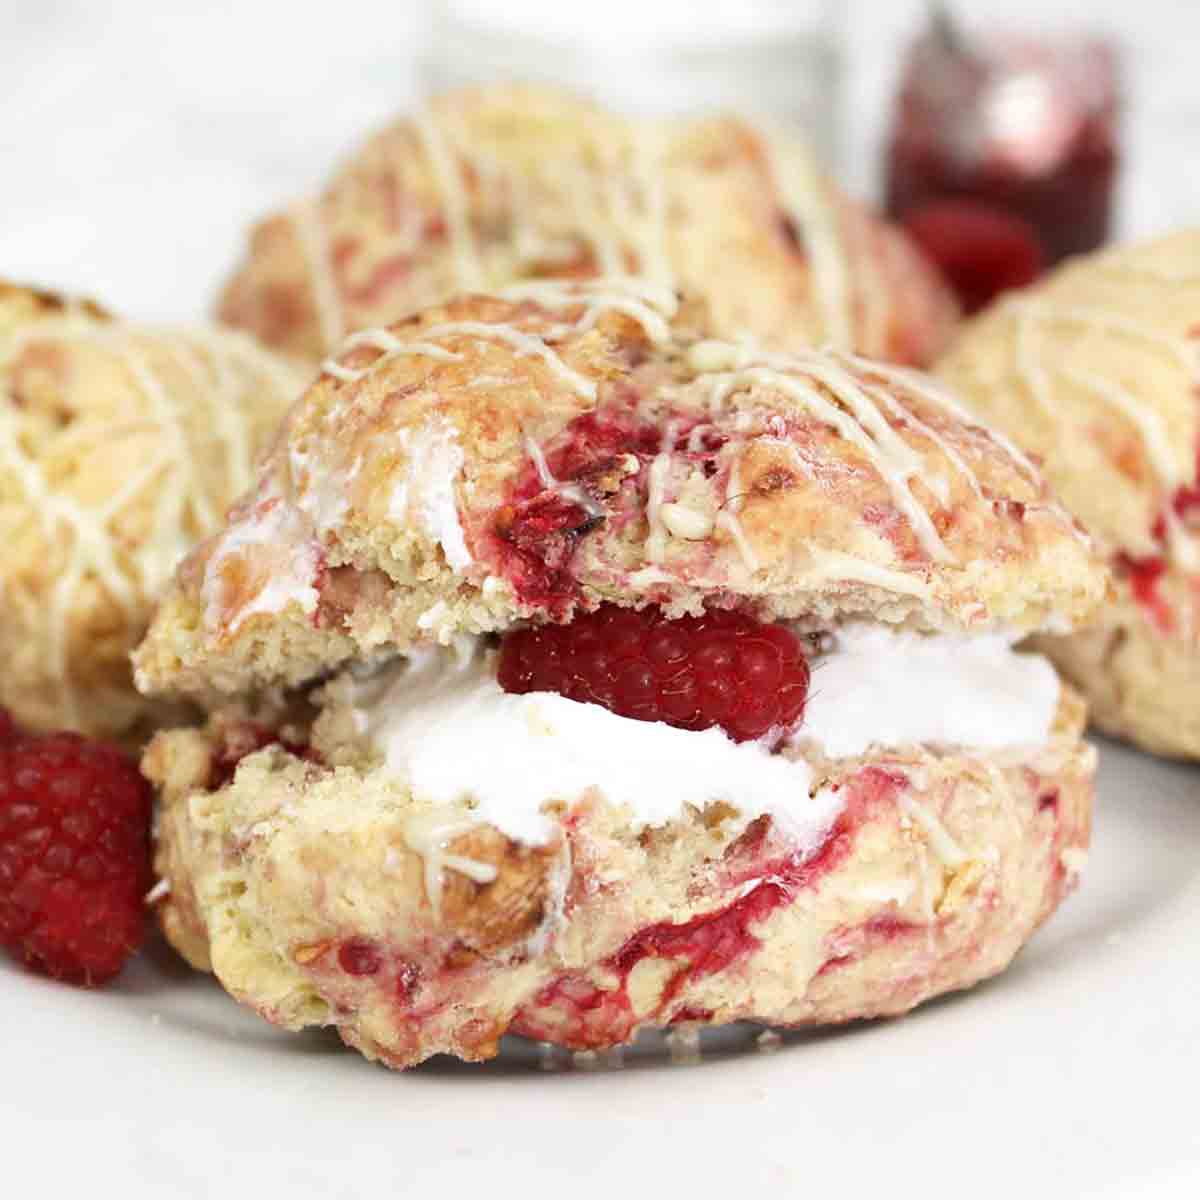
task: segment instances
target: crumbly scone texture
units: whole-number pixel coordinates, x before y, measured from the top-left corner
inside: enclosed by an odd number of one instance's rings
[[[626,119],[566,92],[543,87],[501,86],[452,92],[434,100],[427,111],[380,131],[342,165],[324,192],[264,221],[252,233],[247,259],[228,283],[220,304],[219,317],[288,352],[320,359],[355,330],[389,323],[462,292],[488,290],[524,279],[633,274],[705,299],[715,336],[749,334],[779,350],[826,343],[899,362],[927,364],[945,343],[958,311],[944,284],[902,232],[845,198],[792,136],[773,134],[735,117],[669,122]]]
[[[1156,623],[1155,610],[1149,610],[1122,586],[1117,599],[1104,607],[1103,622],[1090,629],[1059,637],[1041,635],[1031,640],[1032,647],[1052,660],[1063,676],[1085,692],[1093,726],[1157,754],[1184,759],[1200,759],[1200,645],[1194,632],[1200,619],[1200,598],[1192,578],[1174,572],[1159,581],[1158,588],[1176,617],[1189,622],[1190,636],[1181,636],[1175,627],[1164,629]]]
[[[308,762],[273,744],[242,758],[230,782],[224,764],[263,740],[237,716],[218,716],[205,728],[160,734],[143,764],[162,792],[156,866],[167,887],[158,908],[169,939],[194,966],[212,971],[236,998],[284,1028],[334,1025],[347,1043],[395,1068],[444,1052],[475,1060],[492,1056],[508,1031],[583,1050],[627,1043],[644,1026],[718,1024],[745,1018],[787,1027],[901,1013],[932,996],[971,985],[999,971],[1071,889],[1087,855],[1095,752],[1081,741],[1082,705],[1065,690],[1051,741],[1038,751],[1001,756],[913,747],[820,766],[815,787],[839,789],[843,807],[816,849],[803,852],[770,816],[746,825],[717,805],[639,832],[625,814],[587,797],[555,814],[556,834],[543,847],[514,843],[493,826],[451,823],[414,802],[402,784],[336,735],[337,721],[318,721]],[[813,802],[801,786],[797,808]]]
[[[104,320],[96,307],[14,287],[0,288],[0,576],[6,611],[0,626],[0,703],[29,729],[70,728],[105,737],[135,732],[155,707],[134,689],[128,657],[147,627],[154,599],[192,544],[217,528],[227,506],[252,480],[255,456],[302,387],[304,375],[239,332],[145,330]]]
[[[1036,288],[1014,295],[968,324],[936,369],[970,408],[1035,454],[1064,503],[1084,522],[1114,566],[1116,597],[1088,633],[1039,643],[1088,697],[1097,725],[1155,751],[1189,757],[1200,755],[1200,729],[1193,720],[1200,694],[1200,520],[1200,228],[1150,242],[1111,250],[1069,263]]]
[[[505,297],[466,296],[397,325],[353,337],[292,412],[252,491],[232,510],[228,526],[185,560],[136,656],[138,686],[151,693],[205,697],[301,683],[346,662],[530,620],[566,620],[580,606],[657,604],[674,616],[710,605],[743,607],[766,620],[805,618],[821,623],[856,614],[931,630],[1073,626],[1104,596],[1109,582],[1087,539],[1051,496],[1036,469],[1003,439],[965,418],[952,398],[917,373],[830,351],[782,355],[698,337],[695,313],[640,283],[626,281],[528,284]]]

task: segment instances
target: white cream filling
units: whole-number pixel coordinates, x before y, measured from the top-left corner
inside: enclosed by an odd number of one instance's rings
[[[278,614],[295,602],[307,613],[315,612],[321,598],[315,585],[318,568],[317,548],[311,543],[302,513],[280,498],[274,497],[258,504],[251,512],[232,523],[214,548],[207,564],[201,590],[207,628],[216,630],[226,618],[230,632],[236,631],[249,617],[258,614]],[[223,570],[228,560],[240,557],[250,560],[258,546],[286,548],[267,575],[266,582],[243,604],[231,613],[226,612],[232,603]]]
[[[453,426],[445,419],[433,419],[416,431],[401,430],[401,439],[408,456],[408,471],[398,484],[390,500],[389,515],[398,525],[412,520],[433,541],[441,547],[451,568],[461,571],[473,562],[459,518],[454,484],[463,469],[464,455]]]
[[[454,650],[428,649],[350,686],[356,724],[418,800],[437,806],[467,805],[476,819],[493,824],[516,840],[540,845],[550,837],[554,824],[544,807],[555,800],[569,807],[590,792],[627,811],[634,828],[659,826],[694,808],[724,801],[746,821],[770,813],[804,851],[817,848],[842,806],[838,794],[826,788],[810,796],[813,773],[799,752],[810,744],[828,758],[857,757],[869,748],[928,743],[979,749],[1038,746],[1048,739],[1058,701],[1058,680],[1051,666],[1041,657],[1016,654],[1005,636],[926,636],[862,624],[839,629],[833,650],[816,661],[804,724],[787,754],[772,754],[760,743],[735,743],[719,729],[696,732],[620,717],[599,706],[548,693],[509,695],[497,684],[495,656],[474,639],[462,639]]]
[[[981,750],[1040,746],[1048,740],[1059,701],[1059,680],[1051,664],[1041,656],[1014,652],[1011,638],[1003,634],[923,635],[865,623],[853,623],[836,630],[834,650],[814,662],[804,721],[793,740],[798,746],[810,741],[828,758],[857,757],[873,747],[931,744]]]
[[[626,809],[635,828],[659,826],[681,815],[688,804],[698,809],[723,800],[747,821],[769,812],[801,846],[816,849],[840,809],[842,801],[830,790],[809,798],[813,775],[805,762],[769,753],[760,743],[735,743],[718,729],[696,732],[620,717],[599,706],[548,693],[515,695],[504,692],[495,679],[495,655],[460,644],[459,653],[438,649],[420,651],[408,664],[356,685],[355,714],[361,729],[382,753],[388,768],[405,781],[417,799],[436,805],[469,804],[478,819],[493,824],[517,841],[539,844],[548,840],[555,825],[542,809],[555,800],[569,807],[593,790],[612,806]]]

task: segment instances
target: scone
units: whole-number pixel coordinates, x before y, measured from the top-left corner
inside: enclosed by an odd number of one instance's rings
[[[1076,260],[1033,289],[1013,296],[971,323],[937,369],[973,409],[1044,460],[1046,473],[1069,508],[1088,526],[1116,570],[1116,597],[1088,631],[1039,639],[1038,645],[1087,696],[1094,721],[1103,730],[1165,755],[1200,758],[1200,403],[1200,233],[1198,229]]]
[[[153,598],[191,545],[218,527],[227,505],[251,480],[254,457],[305,380],[298,370],[237,332],[153,331],[107,321],[95,306],[5,284],[0,287],[0,579],[5,605],[0,631],[0,702],[29,730],[68,728],[106,737],[134,732],[151,707],[133,688],[128,656],[145,631]]]
[[[822,343],[903,362],[926,364],[944,343],[957,311],[941,280],[900,231],[847,199],[814,165],[802,143],[735,118],[649,122],[624,118],[567,93],[543,87],[505,86],[453,92],[433,101],[428,111],[382,130],[344,163],[323,193],[261,223],[253,232],[248,256],[223,293],[220,318],[290,352],[320,359],[351,331],[386,324],[456,294],[536,278],[636,274],[669,291],[678,289],[708,299],[713,333],[731,338],[748,332],[777,350]]]
[[[157,847],[162,925],[182,954],[271,1021],[289,1028],[330,1024],[367,1055],[399,1068],[440,1052],[484,1059],[507,1030],[578,1049],[614,1046],[646,1026],[750,1020],[793,1026],[893,1013],[998,972],[1074,884],[1088,845],[1094,754],[1080,739],[1084,710],[1045,660],[1010,648],[1021,632],[1083,620],[1106,592],[1106,570],[1027,461],[920,375],[834,351],[784,355],[696,337],[673,305],[624,283],[543,284],[514,298],[473,296],[349,340],[298,406],[229,525],[184,562],[136,656],[138,683],[150,694],[201,698],[219,707],[205,726],[158,735],[143,763],[161,793]]]

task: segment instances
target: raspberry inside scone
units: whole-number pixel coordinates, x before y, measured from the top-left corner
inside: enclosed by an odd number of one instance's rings
[[[1096,537],[1113,566],[1117,593],[1100,620],[1085,632],[1039,639],[1038,645],[1087,696],[1098,726],[1159,753],[1200,757],[1200,406],[1197,402],[1200,365],[1200,231],[1184,231],[1158,241],[1106,251],[1065,266],[1039,286],[1013,296],[973,322],[938,368],[975,410],[1042,457],[1047,474],[1065,501]]]
[[[784,356],[697,338],[672,298],[613,280],[465,300],[349,341],[299,406],[228,527],[185,562],[136,658],[142,687],[206,699],[218,709],[205,727],[159,735],[144,762],[161,791],[157,864],[169,890],[160,910],[170,940],[238,997],[280,1025],[332,1024],[366,1054],[402,1067],[439,1052],[486,1058],[507,1030],[582,1049],[621,1044],[646,1025],[752,1019],[789,1026],[898,1012],[999,971],[1072,885],[1086,851],[1094,755],[1081,741],[1082,709],[1044,660],[1011,649],[1023,630],[1082,619],[1105,592],[1105,571],[1027,462],[923,378],[837,353]]]

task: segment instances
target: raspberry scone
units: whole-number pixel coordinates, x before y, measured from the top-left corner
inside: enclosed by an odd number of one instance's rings
[[[134,690],[128,658],[146,628],[153,598],[191,545],[217,527],[227,505],[252,479],[253,458],[303,385],[304,375],[239,332],[151,331],[105,320],[96,307],[13,286],[0,286],[0,586],[5,600],[0,626],[0,700],[29,730],[70,728],[97,735],[121,735],[134,730],[151,706]]]
[[[252,233],[248,257],[224,290],[220,318],[288,351],[319,359],[348,333],[394,321],[455,294],[537,278],[631,274],[708,299],[715,334],[731,337],[747,332],[779,350],[826,343],[898,361],[926,364],[943,345],[957,315],[947,288],[902,232],[849,200],[816,168],[802,144],[735,118],[652,122],[621,117],[577,97],[546,87],[506,86],[452,92],[434,100],[426,112],[383,129],[345,162],[322,193],[262,222]]]
[[[973,409],[1043,459],[1047,475],[1071,510],[1088,526],[1114,567],[1117,594],[1099,622],[1084,632],[1044,638],[1037,644],[1087,696],[1096,725],[1154,752],[1200,758],[1200,302],[1200,230],[1189,230],[1145,244],[1111,250],[1065,265],[1042,285],[1008,299],[970,324],[938,369]]]
[[[226,701],[203,727],[158,735],[143,763],[161,793],[157,849],[162,921],[172,943],[241,1000],[281,1026],[331,1025],[367,1055],[403,1067],[439,1052],[484,1059],[506,1030],[578,1049],[626,1043],[643,1026],[752,1020],[790,1026],[894,1013],[999,971],[1073,885],[1088,843],[1094,753],[1080,740],[1084,709],[1045,660],[1011,650],[1023,631],[1082,620],[1106,593],[1106,570],[1027,461],[920,375],[834,351],[784,355],[694,337],[682,315],[625,283],[544,284],[516,299],[473,296],[349,340],[301,402],[226,529],[188,557],[135,657],[139,684],[150,693]]]

